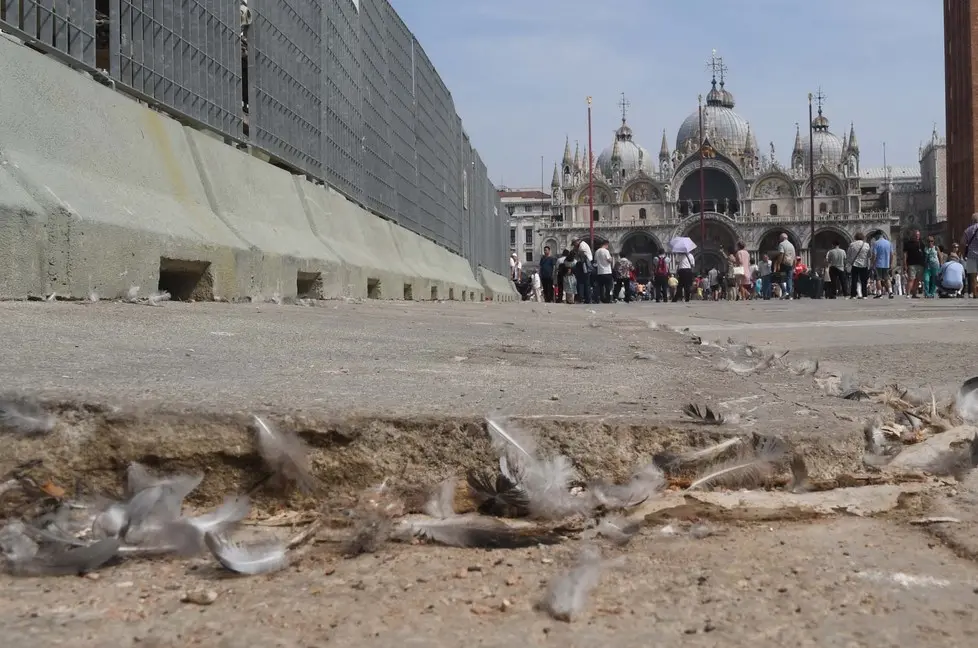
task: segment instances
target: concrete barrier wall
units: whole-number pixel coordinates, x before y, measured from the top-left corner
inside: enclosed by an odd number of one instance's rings
[[[184,126],[24,46],[0,36],[0,220],[0,298],[21,298],[55,293],[67,297],[84,297],[94,290],[107,299],[124,295],[135,285],[143,295],[164,288],[179,298],[257,298],[294,296],[482,300],[490,286],[495,293],[505,294],[505,280],[476,278],[465,259],[408,230],[372,214],[333,191],[268,164],[209,135]]]
[[[512,280],[500,274],[493,272],[482,266],[478,267],[478,278],[485,291],[486,298],[493,301],[508,302],[521,300],[520,296]]]

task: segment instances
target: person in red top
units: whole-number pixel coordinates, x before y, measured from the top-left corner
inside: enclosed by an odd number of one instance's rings
[[[800,256],[796,258],[795,264],[793,268],[793,272],[794,286],[797,289],[799,278],[808,271],[808,267],[804,263]],[[796,292],[795,298],[800,297]]]

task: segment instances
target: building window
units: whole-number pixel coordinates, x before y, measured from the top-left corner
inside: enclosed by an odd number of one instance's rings
[[[468,183],[467,170],[463,170],[462,178],[463,186],[463,209],[468,210],[469,208],[469,196]]]
[[[515,206],[509,205],[511,206],[507,206],[507,210],[510,216],[514,215],[515,210]]]
[[[828,212],[827,205],[825,202],[819,204],[819,213],[821,214],[825,214]]]
[[[600,216],[599,211],[595,209],[592,213],[593,221],[597,222],[598,221],[599,221]]]
[[[647,210],[644,208],[640,208],[639,213],[639,219],[645,220],[647,217]]]
[[[532,228],[526,228],[524,231],[524,242],[525,246],[529,246],[532,247],[533,243],[533,232]]]
[[[533,210],[533,206],[528,204],[526,205],[524,205],[524,212],[529,213],[531,213]]]
[[[771,204],[769,207],[769,215],[772,216],[778,216],[778,206],[775,204]]]
[[[510,231],[510,245],[511,247],[515,247],[516,243],[516,228],[511,228]]]
[[[832,213],[839,213],[839,202],[837,201],[832,201]]]
[[[525,262],[530,263],[534,262],[533,261],[533,250],[529,250],[525,252]]]

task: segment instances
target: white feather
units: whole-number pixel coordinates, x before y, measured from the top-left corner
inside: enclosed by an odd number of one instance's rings
[[[287,551],[285,545],[281,542],[246,545],[233,542],[226,538],[212,533],[207,533],[204,537],[205,544],[214,556],[226,569],[240,574],[251,575],[263,574],[282,569],[287,566]]]
[[[44,410],[39,404],[29,400],[21,399],[5,399],[0,401],[0,431],[5,429],[15,434],[22,436],[36,436],[50,433],[54,428],[57,422],[56,417]]]
[[[296,484],[299,489],[307,493],[313,492],[318,484],[311,470],[308,446],[293,432],[282,432],[260,417],[254,414],[253,419],[258,441],[258,450],[269,469],[280,476]]]
[[[621,560],[613,561],[604,561],[596,548],[586,548],[582,552],[576,565],[568,571],[559,574],[550,582],[543,604],[544,609],[556,620],[569,622],[578,618],[586,606],[591,593],[598,584],[604,568],[613,564],[621,564]]]
[[[433,517],[443,519],[449,518],[455,515],[454,507],[454,503],[457,480],[454,478],[449,478],[441,482],[423,507],[424,513]]]

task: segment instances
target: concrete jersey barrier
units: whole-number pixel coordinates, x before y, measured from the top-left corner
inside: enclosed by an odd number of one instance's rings
[[[303,296],[326,298],[347,296],[392,299],[481,299],[490,291],[499,299],[516,294],[502,276],[481,274],[478,279],[465,259],[415,233],[371,213],[336,192],[278,168],[205,133],[184,126],[75,71],[6,37],[0,37],[0,115],[0,298],[21,298],[51,294],[80,298],[95,293],[108,299],[127,295],[134,286],[143,295],[166,289],[177,299],[252,298]]]

